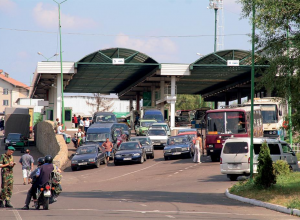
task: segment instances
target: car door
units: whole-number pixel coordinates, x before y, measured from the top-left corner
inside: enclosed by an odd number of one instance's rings
[[[281,143],[282,155],[282,160],[286,160],[289,165],[293,165],[298,161],[295,161],[296,157],[295,159],[294,153],[290,146],[286,143]]]
[[[280,143],[268,143],[268,146],[270,150],[270,155],[272,159],[273,162],[275,162],[275,161],[283,159],[281,154],[281,150],[279,144]]]

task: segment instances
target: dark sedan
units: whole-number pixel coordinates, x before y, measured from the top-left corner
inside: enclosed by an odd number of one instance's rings
[[[140,136],[138,137],[133,137],[129,140],[134,141],[139,141],[143,148],[145,149],[147,157],[148,158],[154,159],[154,150],[153,143],[152,143],[150,138],[146,136]]]
[[[28,142],[27,141],[21,133],[9,133],[5,141],[5,150],[9,149],[8,148],[8,146],[14,146],[16,149],[21,148],[19,149],[24,150],[24,147],[27,146]]]
[[[169,137],[167,143],[164,148],[164,159],[167,160],[175,156],[182,156],[186,158],[191,158],[192,156],[192,143],[187,135],[184,135],[180,136],[175,136]]]
[[[87,166],[95,167],[99,168],[101,163],[106,164],[107,160],[106,162],[105,152],[101,150],[97,144],[92,144],[88,145],[81,146],[76,150],[76,154],[73,157],[71,161],[71,167],[72,171],[75,171],[79,169],[80,167]]]
[[[116,166],[124,162],[137,162],[142,164],[147,159],[145,150],[140,144],[138,141],[132,141],[128,142],[123,142],[118,149],[115,154],[114,161],[114,163]]]

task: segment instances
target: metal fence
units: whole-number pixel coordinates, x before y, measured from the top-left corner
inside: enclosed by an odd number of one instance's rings
[[[295,153],[300,153],[300,144],[299,143],[291,145],[292,148]]]

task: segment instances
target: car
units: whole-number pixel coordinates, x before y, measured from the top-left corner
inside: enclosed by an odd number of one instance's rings
[[[129,128],[130,126],[129,122],[128,124],[128,119],[125,117],[121,117],[123,118],[117,118],[117,122],[120,123],[122,123],[128,126]]]
[[[21,133],[9,133],[6,139],[5,140],[5,150],[9,149],[8,148],[8,146],[12,146],[16,148],[16,149],[20,148],[22,152],[24,149],[24,147],[28,145],[28,140],[26,139],[25,138]]]
[[[190,158],[193,156],[192,153],[192,144],[189,139],[189,136],[187,135],[184,135],[180,136],[175,136],[169,137],[167,143],[164,148],[164,159],[166,160],[170,159],[175,156],[182,156],[185,158]]]
[[[148,159],[147,158],[146,153],[144,148],[141,146],[140,142],[136,141],[131,141],[123,143],[122,143],[115,153],[114,162],[114,163],[116,166],[122,164],[120,163],[129,162],[136,162],[141,164]]]
[[[94,113],[92,121],[93,125],[95,123],[118,123],[117,120],[116,116],[111,112],[97,112],[95,113]]]
[[[190,128],[186,129],[182,129],[178,130],[178,134],[185,132],[193,132],[193,131],[197,132],[197,129],[195,128]]]
[[[116,123],[113,125],[113,129],[116,128],[117,128],[121,129],[124,134],[126,135],[126,139],[129,140],[131,135],[130,129],[129,128],[126,124],[122,123]]]
[[[81,146],[77,149],[75,154],[71,160],[71,167],[72,171],[75,171],[83,167],[100,167],[101,163],[105,164],[107,163],[106,159],[106,155],[104,150],[100,148],[98,144],[88,144],[90,145],[85,145]]]
[[[171,134],[171,131],[168,124],[166,123],[153,123],[150,128],[155,128],[159,127],[160,128],[164,128],[166,131],[168,136],[172,135]]]
[[[235,181],[240,176],[250,176],[250,137],[242,137],[240,138],[230,138],[226,140],[223,146],[221,151],[220,164],[221,173],[226,175],[231,181]],[[287,142],[271,138],[263,137],[265,138],[253,138],[253,173],[257,173],[258,162],[258,158],[260,150],[261,145],[266,142],[270,150],[270,156],[273,162],[281,159],[286,161],[290,167],[291,170],[297,171],[299,170],[297,157]]]
[[[188,116],[175,116],[175,127],[189,127],[191,126],[191,122]]]
[[[191,131],[193,132],[183,132],[177,135],[177,136],[181,136],[184,135],[188,136],[190,141],[192,143],[192,147],[191,151],[192,149],[192,153],[194,156],[195,146],[195,140],[197,137],[197,132],[195,131]]]
[[[168,136],[166,130],[163,128],[152,128],[148,130],[147,135],[151,140],[154,146],[162,146],[167,143]]]
[[[141,136],[141,135],[145,136],[149,128],[152,124],[156,122],[156,120],[148,120],[140,119],[137,123],[137,125],[135,127],[135,131],[137,136]]]
[[[152,142],[150,138],[145,136],[141,136],[137,137],[133,137],[129,140],[132,141],[139,141],[143,148],[145,149],[147,157],[148,158],[154,159],[154,148]]]

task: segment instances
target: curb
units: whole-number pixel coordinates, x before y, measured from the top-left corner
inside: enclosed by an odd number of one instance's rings
[[[300,216],[300,210],[296,209],[290,209],[279,205],[275,205],[270,203],[266,203],[258,200],[246,198],[240,196],[234,195],[229,193],[228,189],[227,188],[225,194],[228,198],[232,199],[237,200],[242,202],[251,204],[253,205],[262,207],[276,211],[288,214],[298,216]]]

